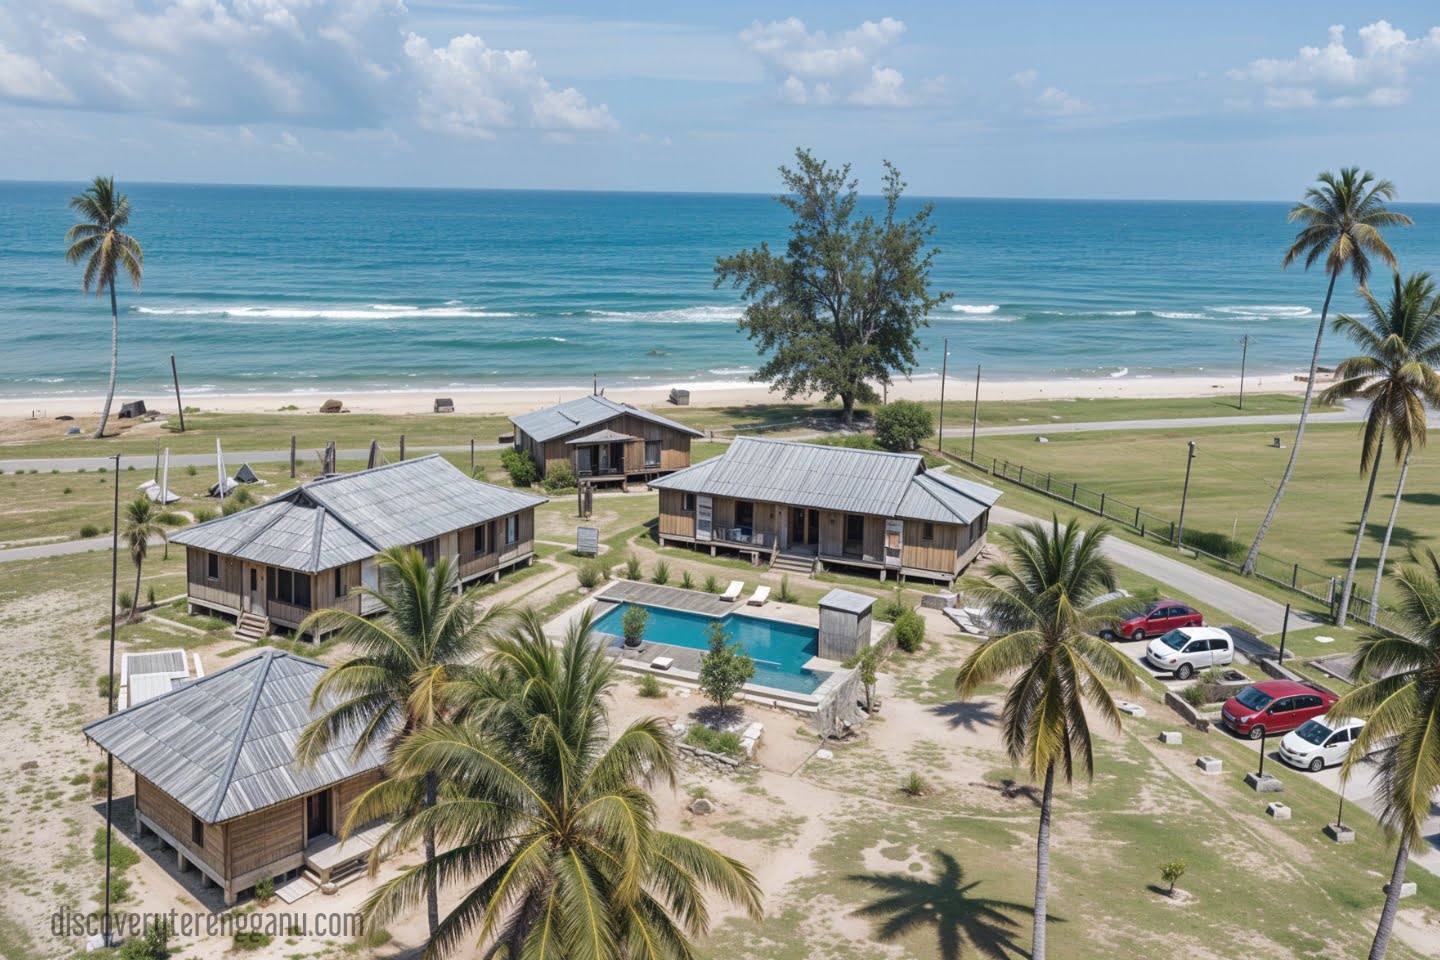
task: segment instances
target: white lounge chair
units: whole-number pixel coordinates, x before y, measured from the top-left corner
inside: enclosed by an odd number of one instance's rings
[[[763,585],[756,588],[748,600],[748,605],[763,606],[768,600],[770,589],[768,586]]]
[[[744,588],[744,582],[736,580],[731,582],[725,592],[720,595],[719,599],[732,602],[738,600]]]

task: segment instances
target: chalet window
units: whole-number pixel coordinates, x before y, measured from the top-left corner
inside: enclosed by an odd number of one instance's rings
[[[309,575],[269,566],[267,570],[267,594],[268,598],[308,609],[311,605],[311,579]]]
[[[520,538],[520,527],[518,514],[509,516],[505,520],[505,541],[506,545],[511,545],[517,543]]]
[[[191,815],[191,839],[193,844],[197,847],[203,849],[204,843],[204,824],[199,818]]]
[[[345,580],[344,569],[336,567],[334,571],[334,594],[337,599],[347,595],[348,589]]]
[[[689,513],[694,512],[695,508],[695,495],[691,493],[682,493],[682,512]]]
[[[921,529],[921,540],[925,542],[930,542],[934,540],[934,526],[933,522],[923,522]]]
[[[488,524],[482,524],[475,527],[473,531],[474,541],[473,546],[474,554],[479,555],[486,553],[486,533]]]
[[[754,508],[754,503],[747,501],[737,501],[735,504],[735,526],[743,528],[749,528],[753,527]]]
[[[851,554],[863,552],[865,519],[860,515],[846,514],[844,524],[844,535],[843,552]]]
[[[659,467],[661,460],[661,441],[657,440],[647,440],[645,444],[645,458],[644,465],[648,467]]]
[[[219,567],[220,569],[219,555],[215,553],[207,553],[207,563],[206,576],[208,580],[214,581],[218,581],[220,577]]]
[[[434,567],[438,554],[438,542],[435,538],[423,542],[417,545],[427,567]]]

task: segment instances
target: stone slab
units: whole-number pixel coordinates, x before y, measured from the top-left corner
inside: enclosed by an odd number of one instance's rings
[[[1292,817],[1292,811],[1286,804],[1276,801],[1268,804],[1266,810],[1269,815],[1276,820],[1290,820]]]
[[[1245,784],[1259,793],[1277,793],[1283,791],[1283,783],[1272,775],[1266,774],[1262,776],[1252,772],[1245,775]]]
[[[1223,763],[1220,759],[1208,756],[1199,756],[1196,761],[1196,765],[1206,774],[1212,775],[1221,774],[1223,767]]]
[[[1182,743],[1182,734],[1177,731],[1161,731],[1157,738],[1160,743],[1168,745],[1178,745]]]
[[[1323,832],[1334,841],[1338,843],[1354,843],[1356,835],[1354,829],[1346,825],[1328,824],[1323,828]]]

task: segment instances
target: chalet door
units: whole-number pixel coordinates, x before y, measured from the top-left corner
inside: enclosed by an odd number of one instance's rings
[[[902,560],[903,534],[903,520],[891,518],[886,520],[884,558],[886,568],[900,568]]]
[[[265,610],[264,584],[259,574],[259,568],[251,565],[248,569],[248,575],[247,596],[249,613],[264,614]]]
[[[324,790],[306,797],[306,837],[307,843],[313,841],[318,837],[331,832],[330,814],[331,810],[331,790]]]
[[[582,446],[575,448],[576,465],[575,470],[577,476],[588,476],[594,472],[594,447]]]
[[[696,495],[696,510],[695,537],[697,541],[710,541],[712,537],[712,529],[713,509],[712,498],[708,495]]]
[[[790,510],[791,517],[790,536],[790,545],[797,547],[817,544],[819,537],[819,512],[815,510],[809,510],[793,506]]]
[[[624,458],[625,444],[621,443],[615,443],[610,445],[610,463],[613,470],[618,473],[625,473],[625,462]]]
[[[609,472],[610,466],[610,455],[611,449],[609,445],[601,445],[593,449],[598,450],[599,458],[598,472],[602,474]]]

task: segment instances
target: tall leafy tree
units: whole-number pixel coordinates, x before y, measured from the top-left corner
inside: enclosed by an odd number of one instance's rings
[[[71,198],[68,206],[82,219],[66,231],[66,262],[85,264],[82,283],[83,292],[88,294],[93,288],[97,297],[108,290],[112,315],[111,360],[107,394],[95,438],[103,437],[113,401],[118,368],[118,309],[115,285],[118,273],[123,269],[138,293],[143,273],[143,251],[138,239],[124,232],[131,214],[131,205],[126,194],[117,192],[113,177],[96,177],[82,193]]]
[[[1115,571],[1102,550],[1109,531],[1103,522],[1086,531],[1076,519],[1063,526],[1055,516],[1048,526],[1034,520],[998,533],[1007,560],[989,565],[984,578],[966,577],[962,587],[987,611],[999,634],[981,643],[962,663],[954,686],[961,699],[969,699],[984,684],[1013,676],[1001,713],[1002,732],[1011,762],[1026,766],[1032,779],[1043,781],[1037,841],[1035,904],[1031,959],[1045,960],[1050,836],[1056,768],[1069,784],[1078,765],[1091,778],[1095,763],[1087,707],[1118,729],[1120,713],[1108,687],[1114,683],[1133,695],[1141,686],[1131,661],[1098,636],[1101,629],[1115,625],[1114,603],[1091,606],[1098,596],[1115,588]]]
[[[1383,307],[1368,289],[1361,289],[1369,317],[1337,316],[1332,329],[1347,336],[1362,351],[1337,366],[1338,382],[1322,393],[1322,402],[1359,398],[1368,403],[1362,436],[1360,472],[1370,471],[1366,493],[1336,619],[1338,625],[1346,624],[1356,570],[1387,435],[1396,464],[1407,463],[1413,451],[1425,445],[1427,428],[1426,406],[1440,407],[1440,378],[1434,367],[1440,360],[1440,298],[1428,273],[1417,273],[1404,280],[1396,272],[1390,299]],[[1372,620],[1379,593],[1384,560],[1403,489],[1404,468],[1386,532],[1372,592]]]
[[[1366,682],[1343,696],[1332,708],[1333,715],[1362,717],[1366,719],[1342,767],[1342,778],[1347,780],[1372,752],[1379,751],[1376,779],[1380,823],[1399,840],[1386,898],[1369,955],[1370,960],[1383,960],[1393,928],[1410,852],[1427,846],[1422,829],[1440,786],[1440,560],[1432,550],[1425,549],[1420,564],[1403,567],[1396,577],[1401,635],[1375,633],[1360,639],[1354,673]]]
[[[928,245],[935,229],[931,219],[934,205],[926,204],[907,218],[897,212],[905,184],[896,168],[886,161],[880,218],[859,211],[859,194],[848,164],[836,169],[799,148],[795,167],[779,167],[786,192],[775,199],[794,215],[785,252],[776,254],[767,244],[717,260],[715,287],[728,283],[749,301],[739,326],[768,358],[751,379],[768,383],[789,398],[812,391],[842,402],[842,422],[851,424],[855,402],[873,402],[879,398],[872,384],[890,384],[893,371],[909,372],[916,365],[917,329],[928,324],[927,314],[952,295],[930,292],[930,272],[938,248]]]
[[[448,557],[441,556],[431,569],[418,549],[400,546],[387,549],[378,558],[381,589],[355,588],[355,594],[379,601],[379,615],[369,618],[347,611],[321,609],[301,622],[298,632],[319,636],[330,634],[354,651],[352,658],[328,668],[313,690],[312,709],[325,709],[303,732],[297,747],[297,760],[302,766],[316,761],[336,740],[354,739],[357,758],[375,745],[392,754],[405,737],[447,719],[448,688],[468,673],[469,667],[508,611],[496,605],[483,612],[460,592],[456,570]],[[407,805],[426,810],[436,804],[438,781],[433,774],[423,773],[390,787],[405,792]],[[431,935],[439,925],[438,894],[432,879],[424,892]],[[436,839],[431,828],[423,836],[426,860],[434,860]]]
[[[760,917],[760,892],[747,867],[691,839],[660,830],[648,787],[657,781],[674,786],[677,761],[673,741],[663,720],[639,719],[612,738],[605,703],[615,682],[613,662],[592,638],[589,614],[572,623],[559,647],[548,639],[538,612],[523,611],[505,636],[496,640],[471,678],[455,690],[455,720],[411,733],[396,751],[389,770],[393,778],[435,775],[445,785],[437,805],[396,821],[373,853],[372,863],[432,832],[446,848],[379,887],[363,906],[368,919],[381,924],[405,913],[436,883],[464,885],[463,896],[427,941],[425,957],[443,956],[472,939],[486,958],[572,957],[599,960],[691,958],[692,940],[708,929],[707,888]],[[355,821],[393,810],[398,795],[388,782],[368,790],[350,816]]]
[[[168,541],[167,529],[160,523],[155,505],[148,497],[141,495],[126,506],[122,538],[126,544],[136,572],[135,587],[128,619],[132,623],[136,617],[140,595],[142,568],[147,556],[150,541],[157,538]]]
[[[1335,284],[1347,269],[1359,287],[1366,287],[1371,269],[1371,255],[1394,268],[1396,260],[1392,250],[1380,234],[1382,228],[1413,224],[1411,217],[1389,210],[1385,204],[1396,196],[1395,186],[1388,180],[1375,180],[1373,173],[1346,166],[1338,174],[1323,172],[1289,213],[1288,221],[1303,225],[1284,256],[1282,268],[1302,259],[1306,270],[1323,258],[1329,278],[1316,335],[1300,418],[1285,471],[1244,562],[1243,573],[1253,573],[1262,545],[1286,491],[1298,459],[1311,408],[1322,343]]]

